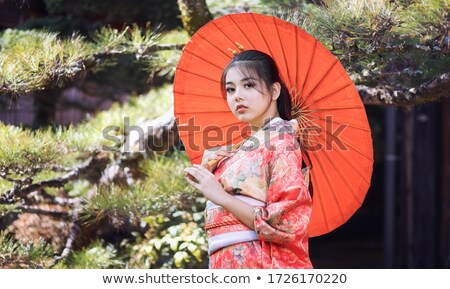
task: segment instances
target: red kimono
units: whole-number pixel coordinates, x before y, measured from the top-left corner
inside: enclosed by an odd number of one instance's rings
[[[210,258],[209,268],[312,268],[308,253],[308,226],[311,213],[312,201],[308,189],[307,182],[302,172],[302,160],[299,145],[289,121],[276,117],[269,122],[244,143],[236,154],[229,158],[222,159],[214,173],[223,187],[225,191],[246,202],[256,206],[254,210],[254,230],[243,224],[230,213],[223,208],[208,201],[206,210],[205,227],[207,231]]]

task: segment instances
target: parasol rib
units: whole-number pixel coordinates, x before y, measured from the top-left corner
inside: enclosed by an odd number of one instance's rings
[[[302,109],[307,108],[312,105],[317,103],[323,100],[337,92],[351,85],[353,85],[353,82],[349,82],[335,89],[334,91],[328,92],[323,96],[319,97],[313,101],[303,106]]]
[[[317,119],[324,121],[326,121],[334,123],[338,125],[347,125],[348,127],[364,131],[370,133],[370,129],[366,128],[368,127],[363,127],[348,123],[343,123],[335,120],[331,120],[321,117],[317,117]]]
[[[230,58],[232,57],[230,55],[226,53],[224,49],[217,46],[212,42],[207,39],[207,38],[202,36],[202,35],[198,33],[198,36],[204,41],[211,45],[215,48],[221,53],[227,57]],[[212,22],[216,27],[220,32],[220,30],[214,22]],[[221,32],[225,37],[226,35],[225,36],[221,30]]]
[[[175,91],[174,89],[173,93],[176,94],[184,94],[194,96],[204,97],[217,98],[223,99],[226,100],[222,97],[224,96],[218,96],[210,95],[195,93],[190,93]]]
[[[194,113],[199,114],[211,114],[211,111],[193,111]],[[226,111],[214,111],[214,113],[225,113],[227,114],[231,112],[228,110]],[[179,112],[181,113],[177,113],[177,115],[189,115],[191,114],[187,113]]]
[[[202,133],[210,131],[214,129],[215,128],[211,128],[209,129],[205,129],[201,131],[193,132],[195,133],[184,134],[182,135],[192,136]],[[225,125],[221,128],[226,128],[231,126],[234,125],[241,123],[239,122],[235,122],[237,123],[233,123],[228,125]]]
[[[339,140],[345,145],[346,145],[352,149],[356,152],[368,159],[369,161],[373,161],[373,158],[369,157],[362,153],[362,152],[352,145],[342,140]],[[325,130],[323,131],[328,135],[333,136],[330,133]]]
[[[236,22],[231,15],[229,16],[232,21],[234,24],[238,29],[247,41],[250,43],[251,47],[255,47],[255,46],[252,42],[246,35],[242,30],[238,24]]]
[[[192,52],[188,50],[185,50],[185,52],[192,55],[193,56],[194,56],[199,59],[202,60],[207,63],[219,69],[220,70],[224,69],[220,66],[210,61],[205,58],[195,54],[195,53]]]
[[[347,178],[349,177],[345,177],[342,173],[342,167],[337,167],[330,157],[327,156],[327,160],[328,159],[330,164],[335,170],[339,175],[349,190],[350,193],[359,204],[361,205],[364,199],[360,200],[353,192],[352,187],[355,187],[347,183]],[[366,182],[365,183],[370,185],[370,181],[369,183],[361,174],[359,169],[355,168],[353,164],[347,161],[347,159],[342,156],[340,151],[339,150],[335,150],[336,155],[339,155],[349,166],[355,172],[359,175],[360,175],[362,180]]]
[[[182,71],[187,74],[195,75],[195,76],[199,77],[212,81],[216,83],[220,83],[220,82],[216,80],[218,79],[214,79],[203,75],[197,74],[199,73],[192,72],[185,70],[182,68],[176,68],[181,71]]]
[[[341,219],[345,219],[345,214],[344,214],[336,196],[332,186],[330,183],[329,179],[325,177],[325,178],[322,179],[327,183],[330,190],[330,191],[334,193],[331,194],[334,200],[334,203],[337,205],[338,211],[341,217]],[[320,158],[315,158],[315,161],[316,163],[319,167],[321,172],[325,172],[327,171],[323,166],[321,160],[320,162]]]
[[[360,155],[364,157],[368,160],[372,162],[373,162],[373,158],[369,156],[368,156],[363,153],[358,149],[352,145],[343,141],[343,144],[348,146],[349,147],[354,151],[356,152]],[[370,184],[369,182],[366,183]],[[357,170],[356,167],[355,170]]]
[[[312,53],[311,58],[310,56],[309,61],[307,71],[304,79],[300,89],[303,91],[306,81],[308,78],[309,73],[311,68],[312,61],[314,57],[316,49],[316,47],[318,40],[316,39],[314,39],[314,41]],[[307,97],[303,98],[303,102],[305,102],[307,98],[305,98]]]
[[[273,56],[274,55],[264,36],[264,35],[261,30],[260,26],[258,25],[258,21],[256,21],[255,17],[252,13],[251,16],[253,19],[254,23],[256,26],[258,30],[260,35],[264,42],[270,54],[271,55]]]
[[[277,26],[275,21],[276,21],[274,17],[273,19],[273,23],[275,27],[276,32],[278,40],[281,46],[283,53],[283,57],[287,72],[288,78],[290,81],[290,74],[287,62],[287,60],[285,48],[283,44],[283,41],[281,41],[281,37]]]
[[[305,99],[307,99],[314,91],[318,86],[323,81],[325,77],[330,71],[338,62],[338,61],[336,58],[335,60],[326,71],[320,78],[320,80],[316,83],[307,96],[305,96]]]

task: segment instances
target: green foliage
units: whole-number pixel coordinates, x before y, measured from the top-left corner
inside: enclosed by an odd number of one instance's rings
[[[167,202],[167,206],[175,207],[178,209],[195,209],[190,206],[199,195],[199,193],[195,189],[188,185],[184,177],[183,169],[188,166],[190,166],[190,162],[185,151],[176,151],[169,155],[156,155],[154,159],[143,161],[140,166],[142,171],[146,176],[145,180],[147,184],[151,189],[151,193],[160,196]],[[152,211],[157,212],[161,212],[159,206],[153,206]]]
[[[382,85],[389,82],[392,87],[400,86],[405,87],[414,86],[420,77],[420,82],[428,80],[437,75],[448,71],[450,60],[444,53],[430,51],[411,46],[404,49],[401,45],[428,45],[432,47],[439,44],[434,40],[444,33],[449,7],[448,1],[435,0],[431,1],[390,1],[368,0],[364,1],[356,0],[347,1],[341,0],[325,1],[325,6],[307,5],[302,13],[283,13],[281,17],[300,26],[324,44],[341,62],[357,84]]]
[[[152,31],[148,25],[147,29],[141,30],[135,23],[132,28],[128,27],[120,31],[109,27],[101,27],[93,37],[93,41],[97,44],[95,51],[97,53],[123,53],[133,51],[137,58],[138,59],[142,57],[146,54],[148,49],[158,43],[161,37],[160,35]]]
[[[84,65],[83,60],[87,58],[91,52],[89,45],[79,36],[73,36],[67,39],[63,40],[58,39],[57,34],[43,31],[24,31],[8,29],[3,32],[0,38],[2,44],[0,52],[0,77],[4,91],[8,92],[27,93],[32,91],[41,90],[50,86],[62,86],[67,78],[71,78],[76,74],[84,69]]]
[[[42,240],[35,244],[31,242],[27,243],[23,243],[14,239],[11,235],[5,234],[4,232],[0,232],[0,267],[17,268],[41,268],[44,266],[48,265],[53,253],[51,246],[46,243]]]
[[[368,54],[373,53],[380,43],[387,43],[392,37],[392,29],[401,23],[400,16],[395,6],[386,1],[370,0],[366,1],[354,0],[347,1],[339,0],[333,1],[326,1],[327,5],[326,8],[317,8],[316,14],[311,14],[315,21],[315,28],[312,34],[322,36],[323,43],[338,53],[345,53],[354,46]]]
[[[18,204],[0,204],[0,218],[2,218],[8,214],[11,213],[19,213],[20,211]],[[6,188],[9,189],[9,188],[10,187]]]
[[[299,9],[303,8],[306,4],[307,1],[303,0],[260,0],[261,4],[265,6],[267,6],[273,9]]]
[[[77,74],[89,68],[94,71],[98,71],[114,64],[114,56],[127,55],[133,55],[136,61],[140,62],[142,66],[150,70],[160,62],[165,61],[155,57],[151,50],[159,41],[161,36],[149,28],[141,29],[134,24],[131,28],[127,26],[121,31],[108,27],[104,27],[95,32],[92,37],[93,41],[87,41],[85,37],[74,35],[68,38],[60,39],[57,33],[45,31],[31,30],[26,31],[7,29],[0,37],[1,48],[0,53],[0,76],[1,82],[0,93],[27,93],[33,91],[62,86]]]
[[[157,65],[156,71],[158,76],[167,79],[173,79],[177,65],[181,56],[181,51],[177,49],[173,49],[171,50],[164,50],[156,52],[156,56],[160,59],[164,59],[164,62],[160,61]],[[188,42],[190,38],[186,30],[174,30],[163,33],[160,43],[163,44],[183,44]]]
[[[172,214],[171,219],[160,216],[149,216],[142,221],[150,227],[143,236],[135,232],[136,239],[133,241],[125,239],[121,246],[126,249],[130,257],[128,265],[132,268],[202,268],[207,268],[207,264],[208,260],[206,235],[202,227],[204,222],[202,213],[198,213],[185,211],[177,211]],[[203,202],[197,202],[195,206],[203,205]]]
[[[67,128],[60,128],[56,133],[71,149],[71,151],[86,152],[107,147],[113,150],[118,150],[123,143],[125,136],[125,120],[128,119],[130,126],[145,120],[155,118],[161,115],[167,111],[173,103],[171,91],[172,85],[166,85],[150,91],[145,95],[132,97],[125,105],[114,104],[110,110],[98,113],[93,117],[88,117],[86,121],[76,126],[72,125]],[[115,137],[114,141],[108,140],[105,136]]]
[[[416,38],[418,40],[427,40],[436,38],[436,36],[444,32],[448,24],[450,8],[450,2],[446,0],[415,0],[408,4],[402,12],[402,17],[404,20],[399,31],[400,32],[408,35],[412,38]]]
[[[134,184],[125,187],[117,185],[100,186],[97,191],[92,191],[92,184],[85,180],[70,181],[63,188],[69,197],[80,197],[85,199],[84,206],[77,209],[77,214],[87,223],[105,219],[117,225],[116,221],[133,223],[141,221],[141,231],[146,234],[135,233],[136,239],[129,239],[123,242],[122,246],[99,240],[87,247],[73,252],[69,257],[58,264],[56,268],[122,268],[127,265],[136,268],[205,268],[207,260],[205,236],[202,227],[202,211],[205,201],[198,192],[186,183],[182,169],[190,164],[185,151],[175,151],[169,155],[156,155],[151,159],[140,160],[139,170],[143,177],[136,179]],[[1,124],[1,133],[7,137],[0,141],[17,141],[10,146],[16,150],[17,159],[26,155],[25,151],[35,148],[34,158],[41,160],[40,171],[35,173],[33,180],[37,181],[52,178],[64,173],[52,171],[47,165],[62,164],[66,167],[71,167],[87,157],[92,150],[99,149],[104,142],[101,132],[107,125],[117,125],[117,135],[123,139],[124,127],[122,123],[124,117],[129,117],[130,125],[148,118],[156,117],[166,111],[172,105],[171,86],[165,86],[150,92],[144,96],[131,98],[124,106],[116,105],[110,110],[98,114],[77,126],[55,128],[33,131]],[[0,212],[4,214],[16,211],[18,204],[2,205]],[[6,163],[7,158],[3,158],[3,165],[14,165],[13,161]],[[2,145],[4,155],[12,156],[5,150],[8,146]],[[11,183],[2,181],[7,189],[11,188]],[[50,189],[46,188],[48,194],[57,194]],[[41,266],[50,266],[48,262]],[[45,158],[38,154],[45,153]]]
[[[67,183],[64,187],[64,191],[66,191],[70,197],[87,197],[87,193],[92,186],[87,180],[75,180],[75,181]]]
[[[160,43],[165,44],[183,44],[188,42],[190,38],[186,30],[177,29],[179,30],[173,30],[162,33],[162,37]]]
[[[182,169],[190,163],[185,152],[175,151],[172,156],[158,155],[153,159],[143,160],[140,167],[145,176],[134,185],[127,187],[121,187],[114,185],[100,187],[95,194],[88,199],[79,214],[82,222],[90,223],[106,218],[112,223],[119,224],[120,220],[130,220],[130,223],[139,223],[139,231],[146,233],[133,232],[135,239],[124,239],[115,250],[107,249],[114,253],[108,260],[118,258],[130,268],[205,268],[207,263],[206,244],[206,238],[203,228],[203,211],[205,200],[198,191],[187,185]],[[87,248],[79,252],[77,252],[63,265],[70,268],[98,268],[99,264],[91,263],[95,258],[87,253]],[[102,266],[110,268],[110,264],[105,261]],[[119,267],[124,264],[112,264]],[[102,244],[101,250],[106,250]]]
[[[4,174],[23,175],[33,175],[43,170],[44,166],[54,162],[63,151],[63,145],[56,141],[54,137],[49,130],[32,131],[28,129],[24,129],[17,127],[5,125],[0,122],[0,135],[3,135],[0,139],[0,172]]]
[[[130,187],[120,187],[115,185],[99,187],[97,193],[88,200],[80,213],[85,220],[94,220],[103,217],[115,218],[116,216],[139,217],[157,214],[168,215],[179,209],[191,208],[191,206],[198,197],[193,188],[189,187],[184,179],[183,168],[187,166],[188,160],[185,152],[174,152],[179,156],[171,157],[162,155],[158,156],[151,160],[145,160],[142,165],[143,173],[147,176]]]
[[[101,269],[124,268],[124,263],[117,256],[118,253],[116,248],[110,244],[105,244],[101,241],[96,241],[89,246],[82,249],[74,252],[71,256],[56,266],[55,268],[87,269]]]

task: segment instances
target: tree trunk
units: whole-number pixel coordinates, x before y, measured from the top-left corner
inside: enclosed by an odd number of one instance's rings
[[[191,36],[201,27],[211,20],[214,19],[213,18],[208,8],[205,0],[178,0],[178,4],[181,14],[182,22],[185,29],[189,34]]]

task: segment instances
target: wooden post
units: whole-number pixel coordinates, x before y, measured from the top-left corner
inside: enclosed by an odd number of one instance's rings
[[[415,108],[414,123],[413,176],[413,199],[412,222],[412,257],[410,264],[412,268],[436,268],[438,265],[437,250],[439,234],[439,211],[438,206],[440,191],[440,180],[439,166],[441,159],[439,155],[440,139],[440,103],[434,103],[425,105]]]
[[[439,246],[439,262],[441,268],[450,268],[450,225],[449,221],[450,215],[450,199],[449,201],[450,186],[449,182],[450,176],[450,161],[449,157],[450,145],[449,139],[450,129],[450,102],[448,98],[447,99],[443,99],[441,109],[441,116],[442,118],[441,123],[442,127],[441,131],[442,141],[441,151],[442,159],[441,166],[442,172],[441,176],[440,217],[440,234],[441,236]]]
[[[385,137],[386,135],[385,146],[385,162],[384,201],[384,268],[394,268],[395,252],[395,222],[396,218],[395,215],[396,191],[396,166],[397,162],[396,147],[396,107],[386,107],[385,126],[386,130]]]
[[[404,121],[405,129],[404,137],[405,151],[404,155],[405,159],[405,196],[406,234],[406,247],[406,268],[413,268],[413,261],[412,263],[413,255],[413,195],[413,151],[414,129],[413,121],[414,117],[414,111],[409,110],[405,112],[405,119]]]

